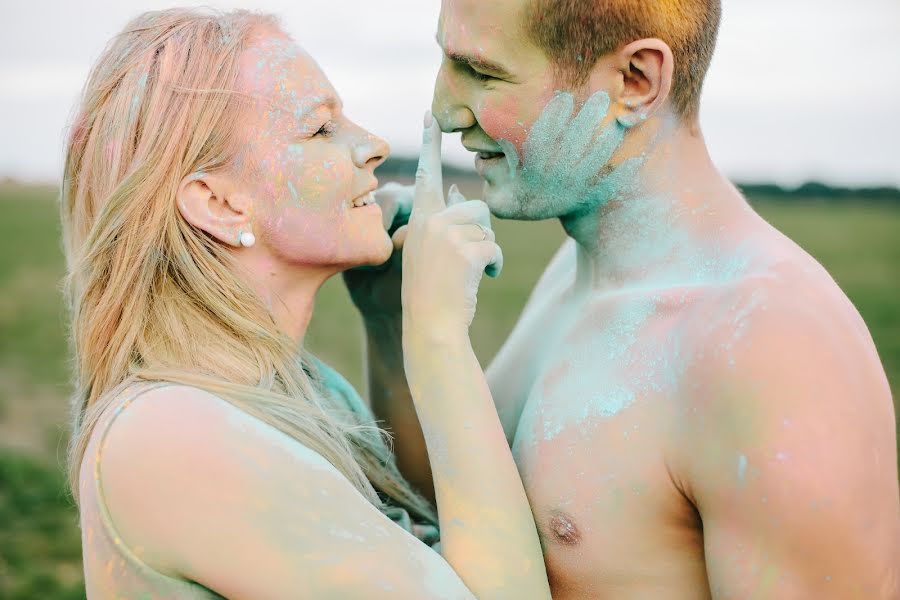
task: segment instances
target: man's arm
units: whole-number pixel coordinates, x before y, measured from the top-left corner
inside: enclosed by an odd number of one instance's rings
[[[900,502],[893,409],[884,374],[868,336],[862,335],[846,311],[809,307],[799,298],[771,302],[745,317],[746,330],[732,321],[705,344],[704,363],[685,379],[691,385],[680,442],[681,454],[674,471],[686,495],[694,502],[702,518],[708,577],[714,598],[896,598],[900,592]]]
[[[435,498],[431,468],[424,437],[412,400],[405,373],[402,346],[402,315],[380,319],[370,318],[365,320],[365,368],[366,394],[373,412],[393,437],[393,448],[399,470],[414,487],[433,502]]]
[[[402,346],[402,316],[400,299],[402,278],[402,240],[394,239],[395,250],[388,262],[377,269],[351,269],[343,274],[349,292],[362,317],[365,333],[363,345],[364,391],[362,395],[383,428],[392,433],[394,442],[393,446],[398,468],[411,484],[433,502],[435,499],[430,464],[421,428],[412,401],[405,373]],[[376,200],[382,209],[384,226],[391,238],[409,220],[415,187],[389,183],[375,192]]]

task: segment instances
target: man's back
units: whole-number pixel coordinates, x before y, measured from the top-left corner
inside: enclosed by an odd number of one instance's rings
[[[854,308],[824,270],[802,250],[747,209],[730,216],[728,241],[719,240],[714,260],[700,261],[689,270],[645,285],[579,290],[575,284],[575,246],[568,240],[543,277],[517,327],[488,372],[500,414],[511,442],[541,534],[554,597],[692,598],[712,596],[787,597],[819,589],[822,597],[888,597],[896,592],[900,536],[893,410],[888,385],[867,329]]]

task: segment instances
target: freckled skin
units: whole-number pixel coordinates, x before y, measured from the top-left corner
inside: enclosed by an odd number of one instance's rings
[[[570,237],[547,268],[509,339],[486,371],[493,397],[516,458],[542,539],[554,598],[656,598],[749,597],[886,598],[900,594],[900,523],[893,407],[887,381],[869,332],[851,303],[817,261],[762,220],[712,164],[696,122],[675,116],[666,100],[637,117],[616,151],[594,176],[601,177],[637,158],[641,168],[598,203],[566,191],[594,189],[568,176],[569,187],[528,182],[529,140],[558,91],[545,55],[521,36],[518,16],[525,0],[443,0],[437,38],[447,55],[436,80],[433,112],[445,131],[461,131],[463,144],[474,150],[514,153],[521,160],[514,170],[502,164],[484,171],[484,198],[496,217],[520,219],[558,218]],[[631,116],[616,56],[601,57],[586,89],[573,90],[572,122],[595,91],[607,92],[612,102],[596,124],[598,135]],[[500,63],[511,73],[506,79],[478,79],[471,68],[449,59],[454,52]],[[552,171],[584,156],[569,156],[570,147],[550,144],[544,150]],[[404,433],[397,430],[395,448],[402,453]]]

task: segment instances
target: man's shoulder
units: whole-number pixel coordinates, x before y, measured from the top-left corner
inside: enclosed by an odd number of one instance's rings
[[[830,353],[843,353],[851,343],[857,350],[861,346],[872,345],[868,329],[854,305],[822,266],[809,256],[782,255],[727,282],[709,288],[698,296],[689,317],[695,321],[698,341],[705,347],[715,351],[711,357],[726,361],[728,367],[739,354],[747,358],[761,354],[760,359],[772,358],[768,351],[795,352],[794,365],[823,345]]]
[[[680,332],[690,357],[686,364],[679,395],[687,418],[709,419],[711,413],[721,420],[735,419],[737,415],[768,420],[768,415],[794,413],[837,425],[846,415],[849,402],[861,425],[887,416],[892,408],[888,383],[869,331],[855,307],[822,267],[810,258],[786,257],[702,294],[683,318]],[[700,406],[714,409],[703,414]]]

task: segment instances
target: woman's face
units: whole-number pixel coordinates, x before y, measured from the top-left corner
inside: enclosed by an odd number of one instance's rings
[[[369,195],[378,185],[373,171],[390,153],[387,143],[356,125],[342,113],[342,105],[332,85],[312,58],[282,33],[260,32],[254,44],[242,54],[238,89],[255,98],[246,111],[244,122],[234,124],[242,129],[245,142],[238,156],[238,169],[253,200],[253,234],[280,262],[342,269],[365,264],[381,264],[391,256],[392,244],[382,224],[381,210]],[[373,203],[358,207],[364,201]]]

